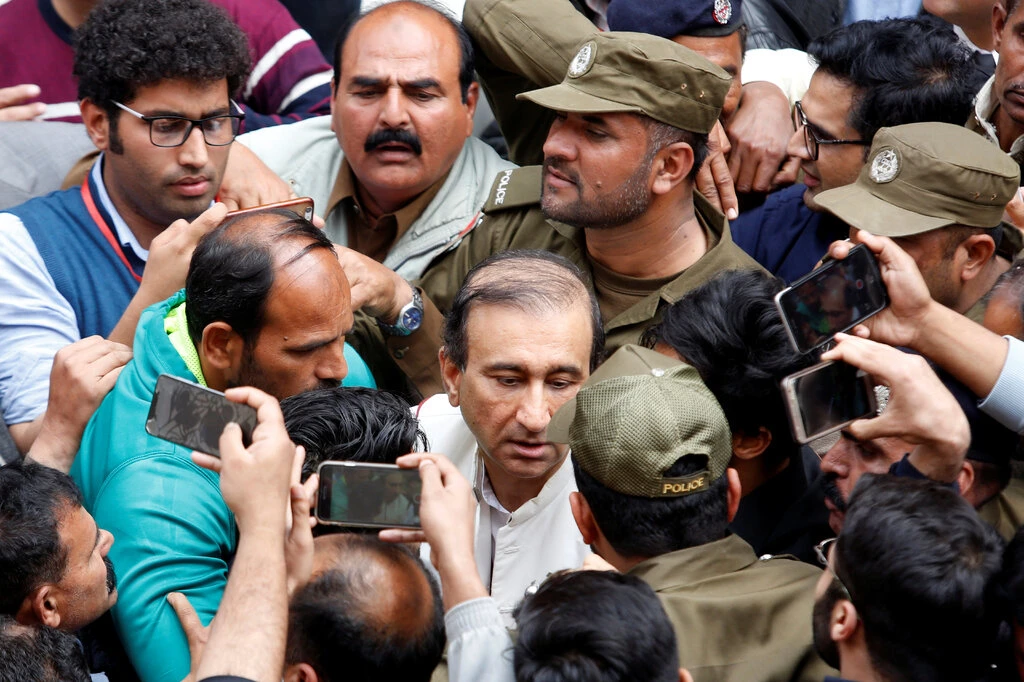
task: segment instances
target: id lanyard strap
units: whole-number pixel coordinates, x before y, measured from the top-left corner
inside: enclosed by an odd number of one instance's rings
[[[136,281],[141,282],[143,277],[136,273],[124,252],[122,246],[99,211],[93,198],[89,184],[88,176],[82,186],[82,197],[87,210],[90,215],[105,238]]]

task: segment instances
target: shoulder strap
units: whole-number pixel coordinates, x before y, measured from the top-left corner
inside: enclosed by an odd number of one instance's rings
[[[497,174],[486,202],[483,208],[484,214],[491,214],[506,210],[521,208],[539,203],[541,196],[542,166],[528,166],[520,168],[504,170]]]

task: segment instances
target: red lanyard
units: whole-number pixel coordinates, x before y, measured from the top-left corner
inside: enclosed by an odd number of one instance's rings
[[[93,199],[89,185],[89,178],[87,177],[82,187],[82,197],[88,212],[105,238],[117,254],[122,262],[137,282],[142,282],[142,276],[136,273],[124,252],[121,245],[100,213]]]

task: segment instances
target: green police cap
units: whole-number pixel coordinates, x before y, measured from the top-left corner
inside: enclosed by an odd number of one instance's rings
[[[557,85],[520,94],[516,97],[558,111],[585,113],[632,112],[644,115],[676,128],[701,134],[710,132],[718,118],[731,82],[729,74],[696,53],[667,39],[641,33],[621,32],[603,32],[590,37],[579,46],[563,81]]]
[[[569,442],[572,457],[583,470],[603,485],[622,494],[652,498],[677,497],[705,490],[726,471],[732,455],[730,428],[720,406],[693,367],[672,360],[654,351],[628,344],[615,352],[587,381],[574,398],[559,409],[550,422],[547,433],[551,442]],[[700,454],[707,458],[707,469],[683,477],[671,477],[664,475],[679,459]]]
[[[964,128],[946,123],[926,122],[879,129],[875,135],[866,164],[853,184],[822,192],[815,198],[816,202],[851,226],[877,234],[893,237],[909,236],[956,224],[989,229],[1000,224],[1005,207],[1018,190],[1020,172],[1016,163],[996,145],[977,134]]]

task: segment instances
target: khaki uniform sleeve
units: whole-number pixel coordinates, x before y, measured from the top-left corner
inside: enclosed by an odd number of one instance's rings
[[[463,21],[474,42],[477,71],[499,126],[509,146],[511,160],[522,166],[541,163],[543,159],[542,147],[553,117],[552,112],[530,102],[516,100],[515,96],[522,92],[559,83],[563,80],[576,47],[588,36],[598,32],[596,28],[566,0],[468,0],[465,7]]]

